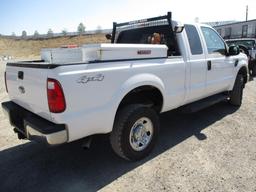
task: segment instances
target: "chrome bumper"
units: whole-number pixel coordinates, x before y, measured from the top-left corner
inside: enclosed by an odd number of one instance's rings
[[[66,130],[60,131],[54,133],[48,134],[44,134],[40,132],[29,126],[26,126],[26,137],[30,140],[32,140],[45,143],[49,145],[57,145],[62,144],[67,142],[67,132]]]
[[[14,128],[14,131],[19,135],[17,136],[21,139],[26,139],[33,140],[51,145],[57,145],[65,143],[68,141],[68,136],[66,128],[64,124],[56,124],[45,119],[35,114],[30,112],[11,101],[8,102],[6,102],[2,103],[2,107],[4,112],[8,118],[10,123]]]

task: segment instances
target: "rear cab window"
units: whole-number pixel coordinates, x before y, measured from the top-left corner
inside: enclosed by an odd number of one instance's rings
[[[170,31],[169,25],[161,25],[159,26],[155,26],[139,28],[126,30],[120,32],[115,43],[133,44],[165,44],[168,48],[168,56],[181,56],[180,52],[175,34]],[[156,34],[159,38],[159,42],[155,43],[153,40]]]

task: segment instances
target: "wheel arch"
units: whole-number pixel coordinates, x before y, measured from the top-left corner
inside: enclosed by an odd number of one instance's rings
[[[242,49],[247,56],[248,57],[249,56],[249,52],[247,47],[245,45],[239,44],[238,46],[241,51]]]
[[[143,96],[148,96],[155,101],[155,102],[157,106],[155,109],[158,113],[161,112],[164,105],[164,84],[160,78],[155,75],[151,74],[141,74],[132,77],[125,81],[121,87],[119,93],[117,94],[118,100],[115,113],[115,117],[116,119],[116,115],[120,109],[120,108],[126,104],[134,104],[134,102],[133,101],[137,102],[138,100],[132,100],[134,99],[138,96],[140,101]],[[154,95],[156,97],[151,97]]]
[[[246,84],[248,80],[248,74],[247,67],[246,66],[242,66],[238,71],[237,75],[240,74],[242,74],[244,78],[244,84]]]
[[[159,89],[154,86],[150,85],[144,85],[137,87],[128,92],[122,99],[118,106],[117,111],[124,106],[130,104],[144,104],[152,107],[156,112],[160,113],[162,109],[163,105],[163,95]]]
[[[235,84],[235,80],[236,80],[238,74],[242,74],[244,78],[244,85],[247,83],[248,79],[248,69],[246,65],[244,64],[242,65],[241,65],[239,69],[238,68],[234,74],[233,79],[230,85],[229,90],[230,91],[232,91]]]

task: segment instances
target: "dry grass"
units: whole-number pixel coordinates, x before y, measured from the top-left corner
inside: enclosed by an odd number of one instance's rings
[[[98,34],[96,35],[85,35],[81,36],[65,37],[61,37],[48,39],[30,40],[20,40],[0,37],[0,56],[7,55],[12,56],[16,58],[32,58],[39,57],[40,55],[40,50],[43,48],[54,48],[69,44],[76,44],[78,45],[94,43],[101,43],[108,42],[105,38],[104,34]]]

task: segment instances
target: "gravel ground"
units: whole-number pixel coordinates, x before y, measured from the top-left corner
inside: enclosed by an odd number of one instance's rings
[[[48,191],[104,191],[219,191],[256,192],[256,81],[251,81],[245,87],[243,105],[238,109],[231,106],[227,103],[223,102],[194,114],[183,115],[173,111],[161,115],[161,134],[156,148],[148,158],[138,162],[127,162],[117,157],[112,151],[107,136],[96,136],[90,149],[86,150],[80,148],[82,141],[80,141],[52,148],[48,148],[32,142],[18,140],[4,115],[0,111],[0,191]],[[0,96],[1,102],[8,99],[5,91],[3,78],[0,79]],[[0,76],[3,77],[4,64],[0,62]]]

